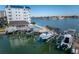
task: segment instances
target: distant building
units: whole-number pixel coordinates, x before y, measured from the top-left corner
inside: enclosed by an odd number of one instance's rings
[[[0,28],[1,28],[7,25],[7,20],[6,16],[5,11],[0,11]]]
[[[27,23],[31,23],[31,16],[30,16],[31,9],[29,7],[26,7],[26,6],[9,5],[9,6],[6,6],[5,11],[6,11],[7,20],[10,25],[10,26],[17,26],[18,27],[18,26],[26,26],[27,25]],[[22,22],[23,22],[23,23]],[[26,24],[25,23],[26,23]]]
[[[0,11],[0,18],[2,18],[6,16],[5,13],[5,11]]]

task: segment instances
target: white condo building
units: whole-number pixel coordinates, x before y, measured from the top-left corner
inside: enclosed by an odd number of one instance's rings
[[[31,14],[30,16],[31,9],[30,8],[25,6],[22,6],[18,5],[20,6],[14,5],[9,5],[8,7],[7,5],[5,9],[8,23],[11,23],[11,25],[16,26],[18,25],[19,27],[19,23],[21,26],[21,24],[26,25],[24,23],[28,22],[26,23],[31,23]],[[22,23],[22,22],[23,22],[23,23]]]

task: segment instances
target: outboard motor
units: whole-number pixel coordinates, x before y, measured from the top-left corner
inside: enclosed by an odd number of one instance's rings
[[[60,47],[64,50],[66,50],[68,46],[65,44],[64,44]]]

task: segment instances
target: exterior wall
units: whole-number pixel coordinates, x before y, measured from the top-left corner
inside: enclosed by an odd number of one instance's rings
[[[30,13],[30,9],[26,8],[20,8],[16,7],[18,8],[13,8],[9,6],[5,9],[6,13],[8,22],[9,24],[9,21],[26,21],[30,23],[31,21]]]

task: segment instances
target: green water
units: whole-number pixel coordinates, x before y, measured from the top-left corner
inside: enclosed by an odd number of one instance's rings
[[[46,43],[41,43],[37,42],[38,35],[35,35],[35,33],[33,33],[30,35],[24,34],[26,33],[20,32],[22,33],[16,33],[8,35],[0,35],[0,53],[11,53],[18,54],[22,53],[26,54],[30,53],[28,54],[46,54],[44,53],[48,54],[46,53],[50,54],[48,53],[53,54],[61,54],[66,53],[66,52],[56,49],[55,45],[55,41],[50,41]],[[40,19],[32,19],[32,21],[37,23],[38,25],[43,26],[50,25],[48,26],[59,28],[63,31],[71,28],[72,29],[76,29],[77,32],[79,32],[79,19],[75,19],[69,18],[70,19],[58,20],[50,19],[46,20]]]
[[[42,43],[41,42],[37,42],[37,39],[38,35],[36,35],[33,33],[29,35],[28,35],[24,33],[12,33],[14,34],[4,35],[0,35],[0,53],[4,53],[17,54],[61,54],[66,53],[66,52],[56,49],[55,45],[55,41],[53,38],[51,41]]]

